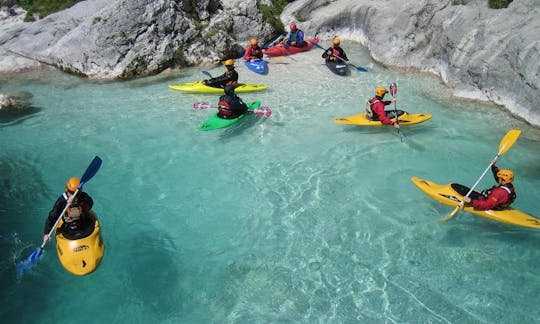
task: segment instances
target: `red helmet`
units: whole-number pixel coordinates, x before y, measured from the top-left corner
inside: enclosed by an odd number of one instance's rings
[[[295,31],[297,28],[296,24],[294,22],[289,25],[291,26],[289,26],[291,31]]]

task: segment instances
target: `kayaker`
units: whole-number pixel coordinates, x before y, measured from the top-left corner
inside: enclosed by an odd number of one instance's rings
[[[82,212],[87,215],[90,215],[93,204],[93,200],[87,193],[83,191],[79,191],[76,197],[72,196],[79,186],[80,178],[72,177],[67,181],[65,190],[63,194],[57,199],[51,211],[49,212],[48,217],[45,223],[44,232],[44,236],[43,241],[46,242],[51,238],[48,235],[52,228],[54,224],[68,203],[71,204],[76,203],[80,207]],[[66,221],[66,215],[64,215],[64,221]]]
[[[493,163],[491,170],[495,180],[498,184],[489,189],[482,191],[481,194],[470,197],[463,197],[464,202],[472,205],[475,210],[502,210],[510,207],[510,205],[516,200],[516,195],[514,187],[512,183],[514,179],[514,174],[512,170],[500,169]]]
[[[236,95],[235,91],[235,87],[231,85],[228,85],[224,87],[225,94],[219,97],[218,108],[218,117],[225,119],[231,119],[236,118],[243,114],[247,112],[248,109],[246,104],[243,102],[241,98]]]
[[[291,46],[298,47],[302,47],[306,45],[306,43],[304,40],[304,32],[300,29],[298,29],[296,24],[294,22],[290,24],[290,31],[287,39],[285,43],[285,48],[289,48]]]
[[[202,80],[204,84],[212,87],[219,87],[223,88],[227,85],[231,85],[236,86],[238,83],[238,74],[234,66],[234,59],[228,59],[223,63],[227,69],[225,73],[217,77],[206,80]]]
[[[385,125],[392,125],[396,128],[400,128],[399,124],[392,121],[387,115],[385,110],[385,106],[397,101],[396,97],[389,101],[383,101],[385,94],[389,92],[385,87],[381,86],[375,87],[375,96],[368,101],[366,105],[366,118],[373,121],[379,121]]]
[[[332,42],[333,46],[328,48],[322,55],[322,59],[323,57],[326,61],[337,62],[344,62],[348,64],[349,64],[349,61],[345,52],[340,46],[340,39],[338,38],[334,38]]]
[[[251,39],[250,42],[250,46],[246,48],[244,56],[245,61],[252,61],[259,60],[263,58],[263,52],[259,45],[258,46],[258,41],[255,39]]]

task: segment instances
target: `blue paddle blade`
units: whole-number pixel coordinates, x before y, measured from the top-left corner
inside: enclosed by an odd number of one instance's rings
[[[40,246],[30,254],[25,260],[20,262],[17,266],[16,270],[16,274],[17,278],[21,278],[24,273],[25,272],[31,270],[33,266],[37,263],[42,254],[43,250]]]
[[[81,179],[78,187],[79,189],[96,174],[100,167],[101,167],[102,161],[98,156],[95,156],[91,163],[86,170]]]

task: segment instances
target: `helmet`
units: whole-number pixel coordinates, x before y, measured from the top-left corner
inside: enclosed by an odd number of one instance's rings
[[[513,182],[514,178],[514,173],[510,170],[502,169],[504,170],[499,170],[497,173],[497,178],[498,178],[503,181],[501,181],[503,185]]]
[[[250,40],[250,45],[255,46],[253,45],[257,45],[257,43],[258,43],[256,39],[255,40],[254,38]]]
[[[289,25],[291,26],[289,26],[291,31],[295,31],[297,28],[296,24],[294,22]]]
[[[379,86],[375,88],[375,95],[379,97],[383,97],[386,93],[388,93],[387,89],[386,88],[382,86]]]
[[[338,38],[334,38],[333,40],[333,44],[336,45],[340,45],[340,39]]]
[[[69,179],[66,184],[66,189],[73,192],[76,191],[79,185],[80,181],[80,179],[76,177],[73,177]]]
[[[224,88],[224,90],[225,94],[229,95],[233,95],[235,90],[235,86],[231,85],[226,85]]]
[[[232,59],[228,59],[222,63],[226,66],[233,66],[234,64],[234,60]]]

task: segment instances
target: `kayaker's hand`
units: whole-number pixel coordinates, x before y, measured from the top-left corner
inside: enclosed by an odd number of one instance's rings
[[[206,80],[202,80],[202,83],[206,85],[208,82],[208,80],[204,79]]]
[[[47,234],[45,234],[43,238],[43,243],[45,243],[49,241],[50,239],[49,235]]]
[[[326,53],[329,57],[330,56],[332,55],[332,51],[331,50],[327,50]]]
[[[462,198],[463,202],[467,203],[471,203],[471,198],[467,196],[466,196]]]
[[[397,98],[392,98],[391,102],[394,103],[398,102],[397,101]]]
[[[393,127],[397,129],[400,129],[400,125],[397,123],[393,123]]]

